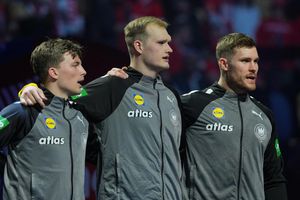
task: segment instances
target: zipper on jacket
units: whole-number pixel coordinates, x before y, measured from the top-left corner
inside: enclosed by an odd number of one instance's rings
[[[158,96],[157,103],[158,108],[160,117],[160,130],[161,146],[161,163],[162,161],[161,168],[161,172],[162,188],[162,200],[166,199],[165,198],[165,194],[164,196],[165,192],[164,179],[164,145],[162,131],[162,113],[160,107],[160,97],[159,92],[156,88],[157,79],[155,79],[153,85],[153,87],[156,91]]]
[[[67,103],[65,100],[63,110],[63,116],[65,120],[66,120],[68,124],[70,129],[69,130],[69,136],[70,134],[69,143],[70,151],[71,167],[71,197],[70,199],[72,200],[73,198],[73,172],[74,174],[73,169],[73,156],[72,151],[73,153],[72,148],[72,127],[70,121],[66,118],[65,113],[65,108]]]
[[[237,190],[237,200],[241,199],[240,198],[240,187],[241,181],[242,165],[242,159],[243,155],[242,151],[243,141],[243,118],[241,109],[240,100],[238,96],[238,106],[241,122],[241,128],[240,145],[240,150],[239,167],[238,181]]]

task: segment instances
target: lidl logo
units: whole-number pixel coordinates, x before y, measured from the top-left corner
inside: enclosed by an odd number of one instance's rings
[[[8,124],[9,126],[9,121],[5,118],[0,115],[0,130],[4,129]]]
[[[88,94],[85,88],[81,88],[81,93],[77,95],[71,96],[71,99],[74,100],[75,100],[81,97],[87,96]]]
[[[134,96],[134,100],[137,105],[144,105],[145,102],[143,97],[141,95],[137,94],[135,95]]]
[[[215,117],[219,119],[223,117],[224,116],[224,112],[223,109],[222,109],[218,107],[216,107],[213,111],[212,113]]]
[[[49,117],[50,118],[46,118],[45,121],[46,126],[50,129],[52,129],[56,128],[56,124],[55,120]]]

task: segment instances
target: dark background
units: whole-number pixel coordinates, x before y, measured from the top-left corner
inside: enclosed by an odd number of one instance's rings
[[[129,60],[123,34],[123,27],[131,20],[140,16],[151,15],[163,18],[170,23],[169,31],[172,36],[172,47],[174,51],[171,60],[171,67],[169,71],[163,74],[164,79],[178,89],[181,94],[196,89],[203,89],[218,79],[219,73],[216,63],[214,49],[218,38],[230,32],[242,32],[252,37],[256,40],[260,57],[260,70],[257,91],[251,94],[273,110],[280,139],[282,152],[285,160],[285,172],[288,182],[289,199],[297,199],[297,190],[300,185],[300,144],[299,140],[300,118],[300,1],[296,0],[175,0],[54,0],[0,0],[0,67],[1,71],[0,92],[0,109],[17,99],[17,93],[21,86],[28,82],[37,81],[29,65],[29,57],[33,48],[48,37],[61,37],[71,39],[80,43],[85,47],[83,59],[83,63],[88,73],[86,82],[106,73],[111,67],[121,67],[129,64]]]

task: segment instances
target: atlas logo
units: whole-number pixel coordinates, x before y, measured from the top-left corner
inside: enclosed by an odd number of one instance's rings
[[[233,130],[233,125],[228,125],[219,123],[216,123],[212,124],[207,124],[206,126],[206,130],[211,131],[217,131],[228,132],[232,132]]]
[[[136,109],[135,111],[129,111],[128,113],[128,117],[131,118],[152,118],[152,112],[150,111],[145,111]]]
[[[44,145],[60,145],[64,144],[64,138],[60,137],[48,136],[49,137],[44,137],[39,139],[39,144]]]

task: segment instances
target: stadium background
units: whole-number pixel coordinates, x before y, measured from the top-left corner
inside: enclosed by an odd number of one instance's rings
[[[257,41],[260,58],[260,69],[257,91],[251,94],[272,109],[276,119],[278,132],[281,140],[281,146],[285,161],[285,173],[288,180],[288,186],[289,200],[297,199],[297,190],[300,184],[300,142],[299,138],[300,122],[300,0],[173,0],[39,0],[0,0],[0,67],[1,71],[0,92],[0,109],[17,99],[17,93],[21,86],[29,82],[37,81],[29,65],[30,54],[34,47],[48,37],[63,37],[77,41],[85,47],[83,63],[88,73],[86,81],[87,82],[103,74],[112,67],[119,67],[130,64],[123,36],[123,27],[132,19],[140,16],[151,15],[163,18],[171,24],[169,31],[172,36],[172,47],[174,51],[171,57],[171,67],[169,71],[163,74],[165,80],[174,86],[182,93],[197,89],[203,89],[217,79],[219,74],[215,60],[214,49],[217,39],[221,36],[230,32],[243,32],[253,37]],[[95,199],[95,167],[87,163],[86,184],[86,200]]]

